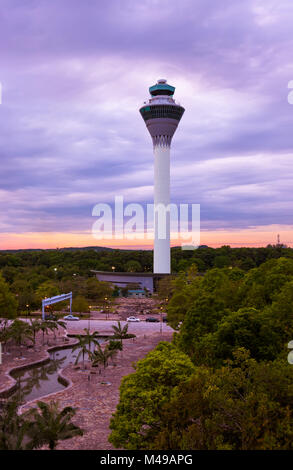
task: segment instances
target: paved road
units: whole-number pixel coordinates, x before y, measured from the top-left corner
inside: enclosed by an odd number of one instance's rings
[[[93,320],[83,319],[85,320],[73,321],[67,321],[67,333],[71,334],[76,334],[83,333],[83,329],[90,327],[90,331],[97,331],[101,334],[109,334],[113,331],[111,327],[113,325],[117,325],[117,320]],[[126,324],[128,324],[128,332],[135,334],[138,336],[146,335],[155,333],[159,333],[162,324],[162,332],[170,332],[175,331],[169,326],[165,322],[161,322],[155,323],[142,321],[138,322],[132,322],[120,321],[122,327]],[[24,321],[30,321],[26,318],[20,318]]]
[[[109,320],[90,320],[90,322],[88,320],[80,320],[78,321],[67,321],[67,331],[69,334],[72,333],[82,332],[83,328],[88,328],[89,322],[90,324],[90,330],[92,331],[96,330],[100,333],[113,331],[112,330],[111,326],[117,324],[117,321]],[[151,323],[143,321],[139,322],[129,322],[121,321],[121,325],[129,324],[128,331],[129,333],[133,333],[137,335],[151,334],[160,332],[160,323]],[[162,322],[162,332],[168,332],[166,331],[173,332],[172,328],[165,323]]]

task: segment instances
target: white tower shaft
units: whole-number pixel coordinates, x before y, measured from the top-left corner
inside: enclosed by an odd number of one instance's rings
[[[155,145],[154,148],[154,273],[171,273],[170,264],[170,146]]]

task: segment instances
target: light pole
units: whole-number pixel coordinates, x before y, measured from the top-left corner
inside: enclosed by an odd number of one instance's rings
[[[89,312],[88,325],[88,329],[90,332],[90,326],[91,312],[91,304],[89,307]]]
[[[105,300],[105,304],[106,316],[106,321],[107,319],[107,302],[108,298],[106,297],[103,299]]]
[[[160,334],[162,334],[162,322],[163,324],[162,319],[162,312],[163,308],[161,305],[160,310]]]

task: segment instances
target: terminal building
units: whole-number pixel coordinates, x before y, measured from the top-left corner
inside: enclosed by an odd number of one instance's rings
[[[152,294],[156,291],[158,282],[161,278],[167,275],[161,275],[148,272],[141,273],[121,272],[117,272],[99,271],[91,270],[96,276],[99,281],[107,282],[113,286],[117,286],[119,288],[129,287],[131,291],[140,291],[142,297],[142,290],[144,293],[145,289],[148,293]],[[137,289],[132,287],[133,285],[137,286]],[[132,295],[135,296],[139,296],[139,292],[138,295]]]

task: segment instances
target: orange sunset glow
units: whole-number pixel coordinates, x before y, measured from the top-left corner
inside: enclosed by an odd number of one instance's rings
[[[93,237],[91,232],[73,232],[69,233],[51,232],[28,232],[26,233],[4,233],[0,234],[0,249],[5,250],[28,249],[52,249],[66,247],[74,247],[101,246],[122,249],[153,249],[153,240],[144,239],[140,240],[115,239],[97,240]],[[232,230],[202,231],[200,237],[200,244],[215,247],[226,245],[233,247],[247,246],[248,247],[259,247],[277,243],[277,234],[280,234],[281,242],[289,246],[293,246],[293,227],[289,226],[269,225],[271,226],[256,227],[244,230]],[[179,246],[181,242],[177,239],[171,239],[171,246]]]

